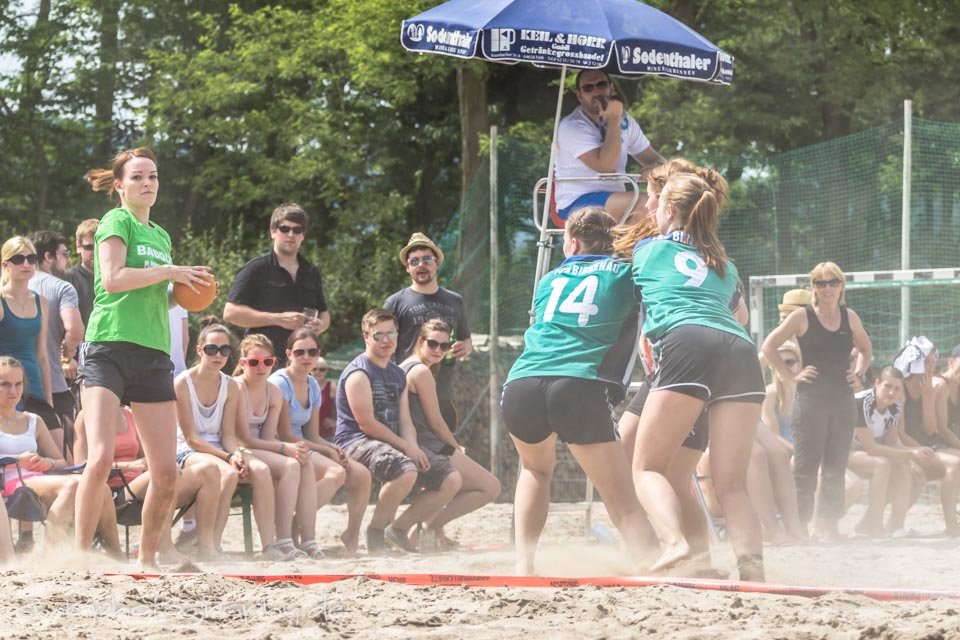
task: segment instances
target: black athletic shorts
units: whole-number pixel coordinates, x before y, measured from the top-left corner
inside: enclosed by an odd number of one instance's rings
[[[607,394],[607,382],[569,377],[547,376],[521,378],[509,382],[504,388],[501,400],[501,414],[508,431],[518,439],[529,444],[538,444],[555,432],[561,441],[579,445],[613,442],[620,439]]]
[[[705,452],[708,446],[709,434],[709,428],[708,415],[705,407],[694,424],[693,428],[682,444],[683,447],[701,452]],[[638,416],[641,415],[650,390],[649,384],[645,381],[640,387],[624,410]]]
[[[765,396],[765,387],[756,349],[752,343],[736,335],[710,327],[698,325],[682,325],[670,331],[662,340],[658,371],[650,389],[655,390],[667,389],[692,396],[711,404],[724,401],[734,401],[761,404]]]
[[[50,431],[63,428],[55,410],[43,399],[32,396],[29,396],[24,399],[23,404],[24,411],[30,412],[35,414],[42,418],[48,430]]]
[[[161,351],[126,342],[85,342],[80,345],[78,377],[84,387],[105,387],[117,396],[122,404],[167,402],[176,400],[173,383],[173,364],[168,354]]]
[[[69,391],[57,392],[53,393],[54,409],[57,415],[72,420],[75,415],[75,401],[73,393]]]

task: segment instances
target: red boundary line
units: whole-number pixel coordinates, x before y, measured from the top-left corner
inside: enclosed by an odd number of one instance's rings
[[[713,591],[813,597],[836,593],[865,596],[879,601],[923,601],[937,598],[960,599],[960,591],[800,586],[726,580],[692,579],[662,577],[531,577],[447,574],[218,574],[223,576],[257,583],[292,582],[303,585],[326,584],[361,577],[369,579],[413,586],[447,586],[539,588],[566,588],[590,586],[601,587],[633,587],[672,586]],[[167,574],[109,573],[105,575],[131,577],[135,579],[154,579],[166,576],[193,577],[204,574]]]

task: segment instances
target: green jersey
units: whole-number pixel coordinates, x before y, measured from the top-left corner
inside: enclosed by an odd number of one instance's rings
[[[737,293],[738,275],[733,263],[726,261],[726,274],[722,277],[708,267],[685,233],[677,231],[643,241],[634,249],[633,280],[641,292],[642,298],[643,333],[656,343],[671,329],[688,324],[706,326],[737,335],[753,343],[748,333],[732,315],[729,305]]]
[[[622,393],[628,383],[636,351],[638,320],[638,304],[628,262],[604,256],[578,255],[567,259],[540,281],[535,298],[535,322],[524,334],[524,350],[509,372],[507,382],[518,378],[540,376],[563,376],[610,382]]]
[[[116,208],[103,215],[95,235],[94,264],[94,304],[86,331],[86,340],[93,342],[123,341],[133,343],[170,354],[170,331],[168,313],[167,281],[148,286],[117,293],[108,293],[102,286],[99,257],[99,244],[111,237],[119,237],[127,247],[125,266],[129,268],[144,268],[172,264],[172,247],[170,238],[166,231],[154,223],[142,224],[127,208]]]

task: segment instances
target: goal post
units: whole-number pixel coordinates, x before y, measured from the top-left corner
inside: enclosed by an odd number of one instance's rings
[[[960,342],[960,268],[948,268],[846,272],[846,304],[859,315],[873,343],[874,363],[888,364],[903,345],[902,336],[927,335],[944,355]],[[785,291],[798,288],[810,289],[810,282],[807,274],[750,276],[749,281],[750,323],[751,333],[759,348],[766,336],[779,322],[778,306]],[[911,303],[909,317],[903,317],[901,302],[903,291],[909,291]]]

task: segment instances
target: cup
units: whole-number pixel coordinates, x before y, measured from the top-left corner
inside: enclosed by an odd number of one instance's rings
[[[305,307],[302,312],[305,319],[305,323],[309,324],[318,318],[318,309],[309,307]]]

